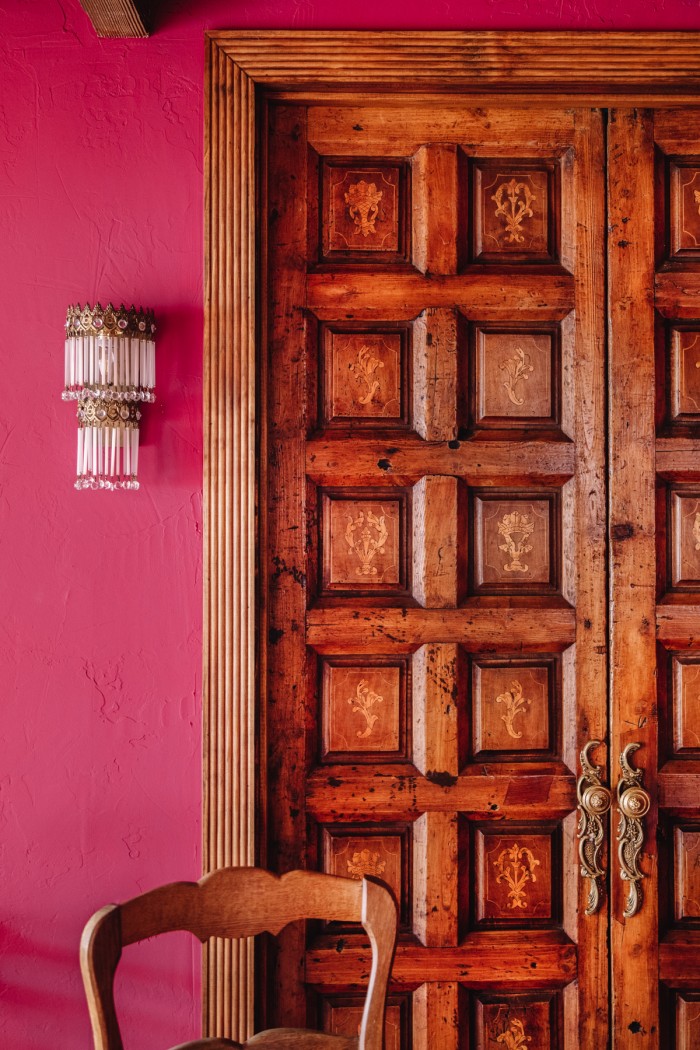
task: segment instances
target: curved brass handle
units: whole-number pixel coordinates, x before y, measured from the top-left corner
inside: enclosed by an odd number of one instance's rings
[[[629,761],[630,755],[642,746],[638,743],[629,743],[620,756],[622,775],[617,787],[617,800],[620,818],[618,829],[618,852],[621,879],[631,883],[624,910],[624,918],[630,918],[638,912],[643,902],[643,892],[640,883],[645,876],[639,869],[639,857],[644,841],[644,831],[643,818],[650,809],[651,802],[650,797],[641,785],[644,771],[633,769]]]
[[[589,757],[589,751],[599,746],[601,742],[596,739],[587,743],[580,754],[581,767],[583,771],[577,782],[577,795],[579,803],[579,819],[578,828],[580,867],[581,876],[589,879],[591,883],[587,902],[586,915],[594,915],[598,910],[602,900],[602,883],[605,873],[601,866],[601,858],[604,836],[602,818],[610,809],[612,800],[610,791],[601,783],[599,767],[593,765]]]

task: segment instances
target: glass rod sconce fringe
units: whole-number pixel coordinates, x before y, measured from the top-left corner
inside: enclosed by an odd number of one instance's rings
[[[77,401],[78,436],[76,480],[76,489],[138,489],[138,461],[141,403],[155,401],[155,325],[153,312],[132,306],[128,310],[123,304],[117,309],[110,303],[105,309],[98,303],[94,307],[68,306],[66,319],[64,401]]]

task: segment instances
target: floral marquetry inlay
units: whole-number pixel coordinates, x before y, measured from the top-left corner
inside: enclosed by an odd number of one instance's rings
[[[323,385],[322,408],[323,421],[337,427],[353,423],[364,426],[406,425],[408,421],[406,401],[406,352],[408,333],[406,328],[375,330],[338,330],[327,328],[323,335]]]
[[[559,388],[560,361],[562,340],[558,325],[547,329],[521,326],[510,328],[481,324],[474,326],[471,342],[472,363],[469,383],[472,400],[472,421],[477,428],[507,429],[537,426],[553,429],[561,423]]]
[[[471,230],[472,242],[472,257],[477,261],[499,263],[519,258],[523,261],[555,261],[558,253],[556,225],[552,209],[557,207],[558,161],[502,162],[478,158],[472,162],[473,221]]]
[[[474,758],[483,752],[506,752],[514,758],[523,752],[546,752],[553,747],[551,722],[558,692],[559,666],[556,657],[544,657],[539,660],[535,657],[521,658],[491,656],[475,657],[472,662],[471,687],[471,704],[473,715],[473,739]]]
[[[522,731],[516,731],[513,726],[514,719],[517,715],[526,713],[531,701],[523,696],[523,687],[519,681],[513,680],[507,690],[496,697],[496,704],[504,704],[505,710],[501,717],[508,733],[513,738],[520,739],[523,735]]]
[[[403,740],[404,711],[406,696],[406,675],[404,663],[362,662],[346,658],[324,660],[321,687],[321,720],[323,732],[323,754],[328,756],[329,761],[362,761],[363,757],[378,753],[383,761],[397,760],[401,751]]]
[[[365,237],[376,233],[375,224],[377,220],[380,202],[384,193],[376,188],[375,182],[369,183],[362,179],[359,183],[352,184],[344,196],[345,201],[348,207],[348,212],[356,227],[356,233],[361,234]]]
[[[535,870],[540,864],[530,849],[515,843],[510,847],[502,850],[494,864],[499,872],[496,881],[505,883],[508,888],[508,907],[512,909],[518,908],[525,909],[529,906],[526,891],[527,882],[537,882]]]
[[[498,526],[499,535],[503,537],[504,543],[499,545],[499,549],[507,554],[509,560],[504,563],[503,568],[505,572],[527,572],[529,567],[521,559],[534,548],[528,541],[535,528],[535,524],[531,516],[514,510],[512,513],[504,515]]]
[[[401,590],[405,577],[405,521],[406,505],[404,499],[388,498],[382,502],[331,497],[323,500],[323,590],[347,590],[351,592]]]
[[[372,709],[376,704],[383,703],[384,698],[370,688],[366,680],[361,680],[357,686],[355,697],[349,697],[347,701],[352,707],[353,712],[361,714],[364,720],[364,728],[357,730],[356,735],[361,738],[366,738],[370,736],[379,717]]]
[[[363,344],[358,351],[355,362],[349,366],[362,392],[362,396],[358,396],[358,400],[361,405],[366,405],[374,398],[376,394],[380,394],[380,383],[377,371],[384,368],[384,363],[377,357],[372,354],[369,346]],[[377,400],[382,399],[378,396]]]
[[[554,590],[561,571],[559,561],[559,498],[556,492],[534,499],[499,497],[497,490],[472,490],[474,540],[473,583],[477,592],[494,593],[518,592],[533,588],[540,592]]]
[[[531,1042],[531,1037],[526,1034],[525,1026],[523,1021],[519,1019],[511,1019],[507,1030],[501,1033],[497,1038],[497,1043],[502,1044],[506,1050],[522,1050],[527,1044]]]
[[[357,517],[348,516],[348,520],[345,533],[345,539],[351,551],[355,554],[357,559],[356,574],[362,576],[377,576],[378,568],[373,563],[377,554],[383,554],[388,537],[388,533],[384,514],[375,514],[370,509],[366,512],[360,511]]]
[[[513,357],[508,358],[502,363],[501,368],[506,374],[504,384],[509,400],[515,405],[520,406],[524,404],[524,396],[520,396],[519,389],[519,384],[529,379],[530,375],[534,370],[529,356],[522,348],[517,346]]]
[[[324,162],[323,167],[323,202],[321,210],[322,226],[321,232],[323,257],[337,260],[355,258],[362,255],[374,259],[381,255],[387,262],[405,258],[409,234],[404,213],[406,201],[404,196],[407,178],[406,169],[400,164],[380,161],[375,165],[350,167],[334,162]]]
[[[407,874],[410,861],[410,836],[406,827],[385,825],[375,833],[345,825],[335,825],[323,827],[323,867],[327,873],[346,878],[361,879],[366,876],[373,876],[381,879],[391,888],[399,905],[402,925],[408,913],[408,889]]]
[[[505,232],[509,242],[523,243],[524,239],[522,232],[522,225],[526,218],[533,216],[532,203],[536,198],[527,184],[513,178],[508,182],[501,183],[496,192],[490,199],[496,203],[495,214],[501,217],[505,225]]]
[[[361,879],[367,875],[379,877],[383,874],[386,868],[386,862],[380,859],[380,855],[378,851],[372,851],[366,848],[354,852],[349,860],[347,860],[347,872],[350,877],[357,879]]]
[[[469,893],[472,902],[473,918],[477,928],[551,926],[559,919],[560,902],[558,896],[554,896],[554,880],[560,881],[560,835],[558,827],[541,825],[537,827],[514,825],[510,828],[499,828],[488,826],[474,828],[472,842],[474,871]]]

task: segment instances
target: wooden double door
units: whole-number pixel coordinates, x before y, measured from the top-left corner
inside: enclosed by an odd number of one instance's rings
[[[260,593],[260,806],[264,864],[280,871],[305,866],[349,877],[378,876],[392,888],[400,911],[400,931],[387,1010],[386,1050],[585,1050],[700,1047],[700,611],[700,200],[700,114],[693,111],[462,104],[455,98],[276,99],[269,96],[261,123]],[[371,955],[360,930],[326,927],[286,930],[269,965],[268,1021],[356,1033]]]

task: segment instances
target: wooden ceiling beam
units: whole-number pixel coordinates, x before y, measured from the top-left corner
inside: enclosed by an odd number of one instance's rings
[[[119,37],[144,38],[149,35],[135,3],[131,0],[80,0],[81,5],[90,19],[98,37],[112,38]]]

